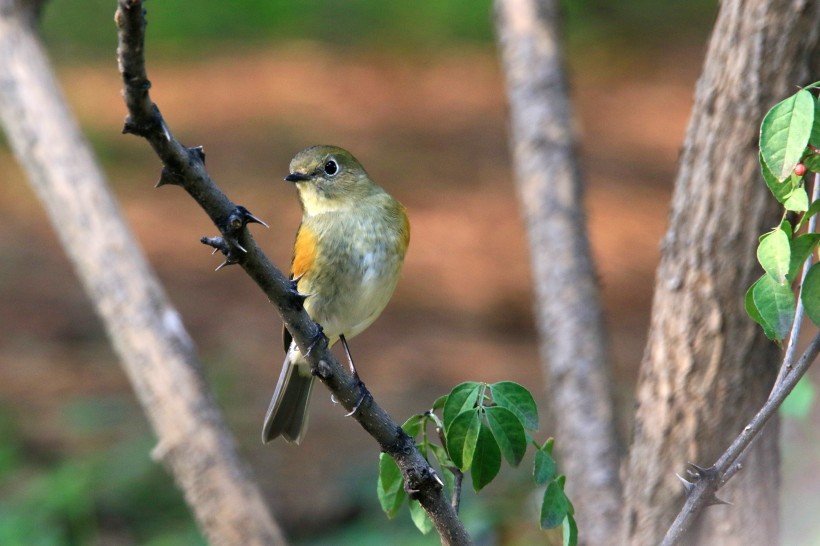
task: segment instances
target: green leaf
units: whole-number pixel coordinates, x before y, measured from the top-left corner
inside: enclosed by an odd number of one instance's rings
[[[448,398],[448,395],[442,395],[435,400],[432,407],[432,411],[442,410]]]
[[[525,431],[519,418],[505,407],[499,406],[493,406],[485,409],[485,414],[493,435],[504,457],[511,466],[517,466],[521,461],[526,451],[527,445],[527,441]]]
[[[543,451],[550,455],[552,455],[554,446],[554,438],[550,437],[544,443],[544,444],[539,447],[539,450]]]
[[[759,159],[761,167],[761,173],[767,185],[771,192],[780,203],[784,203],[792,192],[794,188],[790,178],[788,181],[780,181],[772,172],[764,160],[762,154],[760,154]]]
[[[787,236],[791,239],[793,235],[793,231],[791,222],[787,219],[783,219],[780,224],[779,229],[780,229],[785,232]]]
[[[809,269],[802,287],[801,296],[801,300],[804,306],[806,313],[814,324],[820,326],[820,263],[816,263]]]
[[[464,411],[455,418],[447,431],[447,448],[451,459],[458,468],[465,472],[469,469],[472,463],[481,424],[480,412],[481,408],[475,408],[470,410]]]
[[[377,485],[377,495],[380,503],[383,510],[389,518],[395,517],[401,507],[406,495],[404,490],[401,472],[393,459],[385,453],[381,453],[379,460],[379,473]]]
[[[517,383],[509,381],[505,381],[489,385],[493,400],[499,406],[504,407],[516,415],[521,421],[524,428],[531,430],[537,430],[538,426],[538,418],[537,407],[533,397],[529,391],[521,385]]]
[[[809,139],[810,144],[816,147],[820,147],[820,103],[815,98],[815,112],[814,119],[811,132]]]
[[[444,487],[448,497],[452,498],[453,493],[455,488],[455,477],[454,472],[447,468],[441,468],[440,475],[444,483]]]
[[[421,414],[416,414],[407,419],[402,426],[402,428],[407,435],[415,439],[419,433],[421,429],[422,424],[425,420],[425,416]]]
[[[420,503],[416,500],[410,500],[409,505],[411,518],[416,527],[421,533],[426,535],[433,529],[433,525]]]
[[[501,466],[501,454],[499,446],[490,429],[482,419],[471,467],[472,482],[474,490],[478,492],[495,478],[499,471]]]
[[[564,519],[570,512],[570,504],[564,492],[563,487],[560,481],[556,479],[550,482],[545,492],[542,503],[540,518],[540,524],[542,529],[550,529],[562,524]]]
[[[441,467],[452,466],[456,466],[450,457],[445,449],[441,446],[437,444],[430,443],[429,446],[435,457],[438,461]]]
[[[820,211],[820,200],[818,200],[813,202],[806,213],[802,215],[801,219],[797,225],[794,229],[795,232],[797,232],[807,223],[809,219]]]
[[[550,453],[545,450],[540,449],[535,452],[534,475],[534,480],[537,485],[542,485],[554,479],[556,474],[556,462]]]
[[[820,241],[820,234],[816,233],[806,233],[791,240],[790,245],[791,249],[789,271],[787,275],[787,281],[792,282],[797,276],[802,266],[808,257],[815,249]]]
[[[754,285],[753,296],[754,304],[759,312],[761,318],[765,324],[764,330],[769,338],[778,341],[785,338],[791,327],[794,317],[796,304],[790,285],[785,283],[781,284],[776,282],[770,275],[765,275]]]
[[[578,542],[578,528],[573,516],[568,513],[563,522],[563,546],[577,546]]]
[[[809,200],[805,188],[801,187],[796,187],[783,204],[784,208],[787,210],[797,212],[803,212],[808,210],[809,204]]]
[[[775,337],[775,333],[764,320],[754,302],[753,293],[756,286],[764,278],[769,276],[765,274],[749,287],[746,292],[744,302],[746,311],[749,316],[764,329],[765,334],[769,339],[773,339]]]
[[[803,158],[803,163],[806,167],[808,171],[816,172],[820,172],[820,154],[811,154]],[[815,116],[815,124],[820,124],[820,116]],[[812,145],[819,146],[814,144]]]
[[[814,98],[808,90],[801,90],[776,105],[767,113],[762,122],[760,133],[760,149],[764,160],[778,180],[785,180],[792,172],[795,166],[799,163],[810,137],[814,119],[815,105]]]
[[[757,257],[764,270],[778,283],[784,283],[789,270],[790,260],[790,249],[789,238],[783,230],[777,228],[762,238],[757,249]]]
[[[475,406],[481,384],[476,382],[465,382],[455,387],[448,396],[443,408],[443,420],[446,429],[449,429],[453,420],[464,411]]]
[[[809,415],[815,394],[815,389],[813,384],[808,376],[803,376],[782,404],[779,410],[782,415],[792,417],[798,419],[804,419]]]

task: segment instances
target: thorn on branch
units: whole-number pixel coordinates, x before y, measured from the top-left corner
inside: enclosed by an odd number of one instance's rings
[[[429,490],[440,491],[443,487],[443,482],[432,467],[421,467],[423,468],[411,467],[406,470],[405,491],[410,499],[419,500],[421,491],[431,491]]]
[[[694,488],[695,484],[687,480],[681,476],[679,474],[675,473],[676,476],[681,482],[687,495],[687,496],[691,493]]]
[[[705,480],[714,481],[716,478],[718,473],[716,468],[714,466],[707,468],[701,467],[693,463],[689,463],[690,470],[688,468],[687,473],[697,481],[705,479]]]
[[[156,183],[154,187],[157,188],[167,185],[174,185],[183,186],[184,178],[178,173],[172,171],[166,166],[164,166],[161,172],[160,179]]]
[[[719,498],[715,495],[712,495],[711,497],[707,499],[706,505],[708,506],[719,505],[726,505],[733,506],[733,503],[724,500]]]
[[[203,146],[197,146],[195,147],[187,148],[189,155],[204,166],[205,164],[205,155]]]
[[[243,206],[237,206],[228,219],[229,225],[237,231],[244,227],[250,223],[258,223],[269,229],[269,225],[254,215]],[[204,152],[201,157],[204,163]]]
[[[218,251],[222,252],[226,257],[225,261],[218,266],[214,271],[218,271],[226,266],[238,263],[235,252],[233,252],[233,247],[222,237],[201,237],[200,242],[203,244],[210,246],[214,248],[214,254]]]
[[[234,210],[230,213],[226,221],[220,224],[223,237],[201,237],[200,242],[214,248],[214,253],[219,250],[226,257],[225,261],[216,268],[217,271],[223,267],[241,262],[247,252],[239,240],[243,229],[249,223],[259,223],[268,226],[249,212],[245,207],[236,206]],[[169,184],[182,184],[181,176],[174,173],[165,166],[157,186]],[[205,158],[200,147],[188,149],[191,155],[196,157],[197,162]],[[298,295],[302,298],[299,300],[300,306],[306,296]]]
[[[310,294],[299,292],[298,287],[298,282],[302,276],[295,278],[289,279],[287,292],[289,305],[294,309],[299,309],[303,307],[305,301],[310,295]]]
[[[705,468],[690,462],[687,471],[690,481],[677,474],[675,474],[681,482],[685,490],[687,497],[693,494],[700,482],[707,482],[707,490],[705,494],[705,506],[720,505],[732,505],[732,503],[719,498],[715,494],[718,484],[719,473],[716,467]]]

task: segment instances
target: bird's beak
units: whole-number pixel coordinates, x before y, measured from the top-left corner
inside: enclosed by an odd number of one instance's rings
[[[302,173],[295,172],[288,175],[283,179],[286,181],[292,182],[294,183],[308,180],[311,178],[307,175]]]

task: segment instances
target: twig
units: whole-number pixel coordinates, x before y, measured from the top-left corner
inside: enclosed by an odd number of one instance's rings
[[[454,476],[454,483],[451,504],[457,514],[460,507],[460,502],[464,473],[456,465],[450,465],[446,467]],[[435,429],[442,447],[447,451],[447,442],[443,425],[436,415],[431,411],[427,412],[433,419],[436,426]]]
[[[814,254],[812,251],[806,259],[803,265],[800,286],[800,292],[797,301],[797,306],[791,332],[785,353],[783,363],[779,371],[778,376],[772,389],[771,397],[782,383],[786,376],[791,372],[802,325],[805,308],[802,302],[802,291],[806,276],[812,264]],[[815,174],[813,186],[812,195],[810,202],[814,202],[820,198],[820,174]],[[817,225],[817,215],[815,214],[809,220],[807,229],[807,233],[815,233]]]
[[[145,137],[164,164],[160,185],[169,184],[180,185],[203,208],[222,234],[222,241],[217,244],[226,254],[226,265],[239,264],[257,284],[276,307],[291,334],[310,364],[314,373],[321,379],[344,408],[349,411],[364,397],[365,401],[353,416],[360,424],[396,462],[403,474],[406,489],[419,501],[434,524],[444,545],[467,545],[472,543],[462,523],[443,493],[440,481],[432,468],[417,449],[413,441],[389,415],[377,404],[365,387],[342,366],[328,349],[326,341],[315,346],[307,357],[307,348],[322,332],[303,309],[301,298],[295,296],[286,277],[276,269],[256,244],[245,225],[253,219],[248,211],[234,204],[216,185],[207,174],[201,149],[184,147],[173,135],[149,95],[150,84],[145,69],[144,51],[145,13],[142,0],[118,0],[119,6],[115,19],[119,29],[118,59],[125,87],[124,94],[129,113],[123,131]]]
[[[687,486],[687,500],[664,538],[661,546],[673,546],[684,534],[694,518],[706,506],[721,502],[714,494],[727,481],[723,479],[738,457],[757,436],[816,358],[820,350],[820,332],[813,339],[791,373],[787,375],[779,387],[713,466],[707,469],[693,467],[698,478]],[[736,473],[736,468],[732,473]]]
[[[777,377],[769,396],[770,399],[778,392],[784,380],[793,369],[796,350],[802,328],[805,309],[802,299],[802,294],[806,276],[813,262],[813,252],[808,256],[803,264],[795,314],[792,327],[789,335],[789,339]],[[749,444],[737,458],[720,479],[718,489],[731,479],[743,466],[743,462],[748,454],[751,444]],[[811,203],[820,198],[820,174],[815,174]],[[808,222],[807,233],[815,233],[817,224],[817,215],[813,215]]]

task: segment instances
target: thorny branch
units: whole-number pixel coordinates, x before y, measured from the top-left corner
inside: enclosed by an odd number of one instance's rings
[[[412,498],[419,500],[446,545],[468,545],[472,542],[457,514],[445,497],[440,479],[418,450],[413,441],[375,401],[364,385],[355,378],[337,360],[330,351],[318,325],[311,320],[303,308],[301,299],[285,276],[277,270],[257,245],[246,227],[248,223],[259,221],[244,208],[236,205],[220,190],[206,172],[202,148],[187,148],[176,139],[149,95],[150,83],[145,69],[144,46],[146,20],[142,0],[118,0],[118,8],[115,18],[119,31],[118,61],[124,84],[124,95],[128,113],[123,131],[145,138],[162,161],[163,169],[158,185],[172,184],[182,187],[203,209],[220,231],[221,237],[203,241],[226,254],[225,265],[239,264],[257,284],[276,307],[297,345],[307,357],[312,369],[348,412],[364,399],[353,416],[360,424],[396,462],[403,474],[406,489]],[[307,347],[317,338],[322,339],[307,356]]]
[[[751,421],[736,438],[730,446],[710,468],[703,468],[691,463],[689,473],[692,481],[681,478],[687,493],[686,502],[667,532],[661,546],[673,546],[681,539],[694,519],[706,506],[727,503],[716,496],[717,491],[727,483],[742,467],[741,458],[754,440],[763,430],[770,417],[774,414],[820,353],[820,332],[815,336],[795,366],[794,353],[804,313],[803,301],[799,297],[793,327],[777,380],[767,401]],[[820,175],[815,175],[812,201],[820,198]],[[812,259],[811,254],[804,264],[801,279],[805,280],[806,274],[811,265]],[[817,217],[813,216],[809,221],[808,232],[815,232],[817,224]]]

